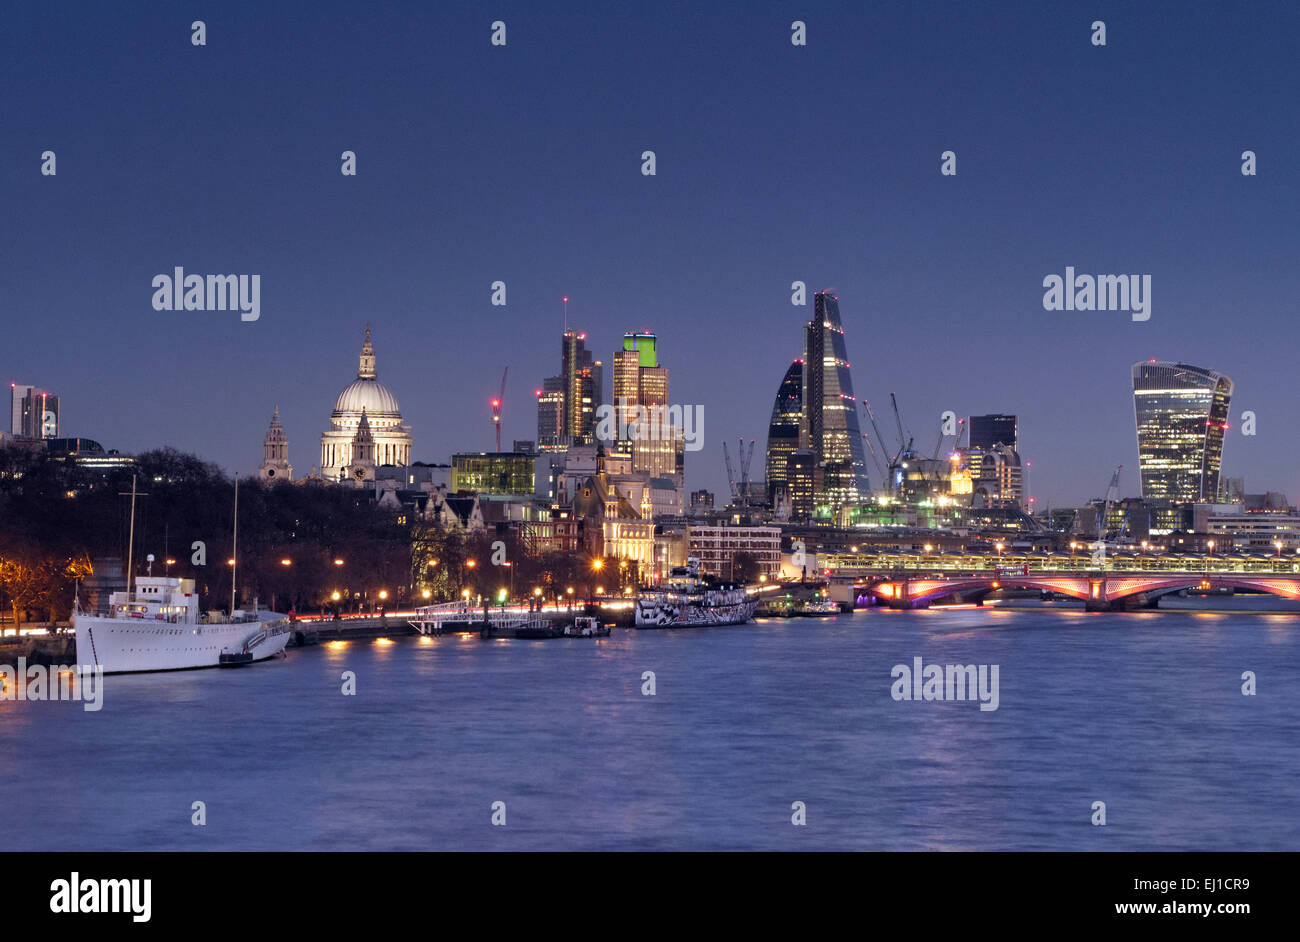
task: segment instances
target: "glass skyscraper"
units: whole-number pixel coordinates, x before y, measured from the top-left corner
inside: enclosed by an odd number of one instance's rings
[[[1008,446],[1013,450],[1018,449],[1018,419],[1016,415],[990,414],[970,416],[969,437],[969,445],[972,449],[989,450],[1000,444]]]
[[[766,451],[765,474],[769,501],[775,501],[777,490],[787,487],[787,458],[799,449],[801,426],[803,415],[803,359],[796,359],[787,370],[779,386],[771,415]]]
[[[1132,375],[1142,498],[1163,499],[1173,502],[1214,502],[1217,498],[1223,445],[1233,381],[1213,370],[1180,363],[1151,361],[1133,364]]]
[[[684,474],[684,440],[681,427],[672,423],[667,408],[669,404],[669,370],[658,363],[656,334],[647,332],[625,333],[623,350],[613,351],[613,409],[615,418],[614,439],[608,446],[611,452],[632,456],[634,471],[648,473],[653,477],[666,478]]]
[[[603,366],[585,347],[586,334],[566,330],[562,337],[561,375],[544,379],[543,388],[536,392],[538,403],[538,423],[537,446],[544,451],[563,450],[574,444],[587,445],[595,443],[596,411],[603,402]]]
[[[824,471],[824,487],[817,499],[818,505],[832,509],[865,499],[869,493],[862,434],[860,429],[837,298],[825,292],[814,294],[814,316],[806,326],[805,364],[803,383],[804,418],[802,439],[804,444],[817,458]]]

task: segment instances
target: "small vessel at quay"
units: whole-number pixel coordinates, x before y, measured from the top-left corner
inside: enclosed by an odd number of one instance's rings
[[[565,627],[563,633],[567,637],[602,637],[610,635],[610,627],[606,625],[601,625],[596,618],[583,616],[575,618],[574,624]]]

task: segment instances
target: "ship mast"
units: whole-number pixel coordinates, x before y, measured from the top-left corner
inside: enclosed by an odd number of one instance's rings
[[[129,537],[127,575],[127,601],[131,602],[133,564],[134,525],[135,517],[136,487],[137,475],[133,474],[132,483]]]
[[[232,579],[231,602],[231,613],[232,619],[235,610],[236,594],[237,552],[237,526],[238,494],[238,477],[237,472],[234,477],[234,515],[232,550]]]

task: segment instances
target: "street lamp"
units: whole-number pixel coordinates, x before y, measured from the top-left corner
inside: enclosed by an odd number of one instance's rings
[[[280,560],[280,564],[285,567],[288,567],[292,565],[292,560],[288,558],[284,558]]]
[[[336,558],[332,561],[336,567],[340,567],[344,565],[344,560],[340,558]]]

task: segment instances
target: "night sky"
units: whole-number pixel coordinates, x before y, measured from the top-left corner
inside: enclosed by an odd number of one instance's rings
[[[1130,364],[1153,356],[1217,368],[1237,381],[1223,471],[1300,499],[1295,385],[1300,204],[1300,4],[932,3],[560,4],[169,3],[9,3],[0,20],[0,185],[5,219],[0,236],[0,379],[41,385],[62,397],[63,430],[127,452],[170,444],[245,474],[255,470],[272,407],[279,406],[297,476],[311,472],[336,394],[355,377],[364,324],[372,323],[380,378],[397,394],[420,460],[446,462],[453,452],[493,448],[489,403],[509,365],[503,440],[536,437],[535,389],[559,368],[562,296],[570,296],[569,320],[606,364],[627,329],[657,331],[673,402],[704,405],[706,449],[687,455],[687,486],[726,491],[721,440],[754,437],[757,475],[773,398],[811,309],[790,306],[791,281],[838,293],[856,390],[892,429],[891,390],[920,449],[933,447],[941,413],[1017,412],[1038,508],[1098,497],[1119,463],[1126,495],[1138,492]],[[1151,274],[1152,319],[1135,324],[1125,312],[1045,312],[1042,279],[1069,266],[1081,272]],[[193,274],[261,274],[261,320],[244,324],[235,312],[154,312],[151,279],[180,265]],[[808,47],[790,45],[792,20],[807,21]],[[956,151],[958,176],[940,176],[940,152]],[[358,176],[340,175],[341,151],[356,151]],[[1240,154],[1256,151],[1259,176],[1242,176]],[[40,175],[40,154],[57,152],[57,177]],[[206,21],[207,46],[190,45],[193,19]],[[508,306],[490,305],[494,280],[507,282]],[[1258,436],[1239,434],[1245,409],[1257,413]],[[495,19],[508,24],[505,48],[489,44]],[[1106,21],[1107,46],[1090,43],[1092,20]],[[657,176],[641,175],[641,151],[656,152]]]

